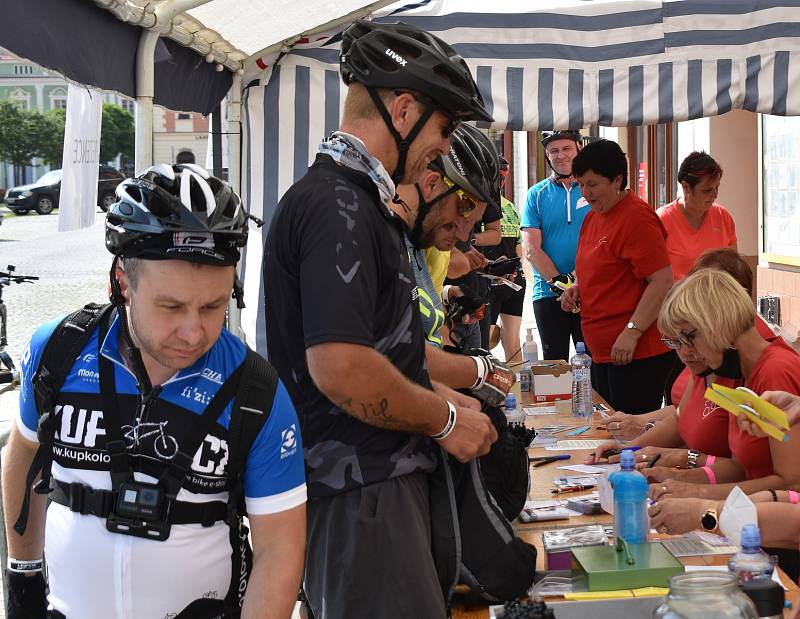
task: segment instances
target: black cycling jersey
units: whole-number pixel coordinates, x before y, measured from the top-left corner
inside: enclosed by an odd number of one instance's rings
[[[287,386],[301,422],[310,497],[327,496],[416,471],[431,471],[435,468],[434,441],[424,436],[380,429],[366,424],[339,409],[319,391],[311,379],[306,362],[306,348],[331,341],[369,346],[385,355],[408,379],[430,388],[425,362],[424,344],[415,279],[409,265],[402,220],[380,201],[376,186],[367,174],[336,164],[331,157],[320,153],[306,175],[288,190],[279,203],[268,235],[264,256],[265,310],[269,359]]]

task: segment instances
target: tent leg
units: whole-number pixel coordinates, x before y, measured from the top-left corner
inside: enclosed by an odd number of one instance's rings
[[[156,32],[151,30],[144,30],[141,35],[137,50],[136,63],[136,122],[135,145],[135,173],[138,175],[153,164],[153,111],[154,89],[154,63],[155,47],[160,35]]]
[[[241,162],[241,111],[242,89],[242,75],[234,72],[226,106],[228,117],[228,181],[234,189],[241,197],[242,193]],[[228,329],[235,335],[244,340],[244,333],[241,327],[241,311],[234,300],[229,303],[228,320]],[[241,280],[241,260],[237,266],[237,272]]]

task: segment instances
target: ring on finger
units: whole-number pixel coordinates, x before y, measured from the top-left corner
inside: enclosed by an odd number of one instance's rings
[[[668,530],[666,526],[664,525],[662,525],[658,527],[658,532],[662,534],[668,533],[667,532]]]
[[[643,454],[642,453],[641,458],[643,461],[647,461],[648,460],[648,456],[647,454]]]

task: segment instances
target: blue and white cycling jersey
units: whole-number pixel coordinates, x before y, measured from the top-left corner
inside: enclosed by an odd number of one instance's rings
[[[576,182],[570,183],[568,188],[551,176],[534,185],[528,190],[525,207],[521,217],[520,228],[536,228],[541,230],[542,238],[541,248],[550,258],[560,273],[570,273],[574,271],[578,240],[583,221],[590,210],[588,202],[583,198]],[[533,268],[534,281],[532,296],[534,301],[544,298],[555,297],[546,280]]]
[[[207,528],[199,524],[173,525],[169,539],[161,542],[107,532],[104,518],[72,512],[66,507],[52,501],[48,508],[45,549],[49,571],[51,606],[70,618],[154,618],[173,617],[194,600],[204,597],[224,599],[232,585],[242,590],[246,583],[240,580],[239,557],[246,542],[222,520]],[[137,481],[155,482],[166,462],[176,453],[182,439],[228,377],[245,360],[246,345],[224,330],[215,346],[192,366],[180,371],[163,384],[157,403],[148,410],[147,419],[140,419],[139,396],[134,376],[125,366],[119,351],[119,317],[114,318],[99,353],[113,362],[121,427]],[[77,482],[96,489],[111,490],[102,399],[99,392],[98,335],[96,328],[69,372],[55,404],[61,420],[54,439],[52,477],[64,482]],[[270,414],[254,443],[245,463],[244,484],[247,513],[252,516],[281,512],[302,504],[306,499],[303,453],[297,416],[282,382],[278,384]],[[227,501],[228,428],[232,405],[228,404],[198,450],[177,499],[188,502]],[[36,330],[23,357],[18,429],[26,439],[37,442],[37,417],[31,381],[45,345],[60,320],[55,320]]]

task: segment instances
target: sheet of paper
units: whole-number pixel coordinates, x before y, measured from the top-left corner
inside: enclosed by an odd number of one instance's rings
[[[587,439],[583,440],[578,439],[574,440],[565,440],[559,441],[554,445],[549,445],[545,447],[546,450],[551,451],[593,450],[607,441],[601,440],[593,440]]]
[[[524,413],[528,416],[537,416],[554,414],[557,412],[555,405],[545,405],[547,406],[523,407]]]
[[[579,464],[573,465],[568,465],[556,467],[560,469],[567,470],[593,475],[598,475],[604,473],[607,469],[601,467],[589,465]]]

